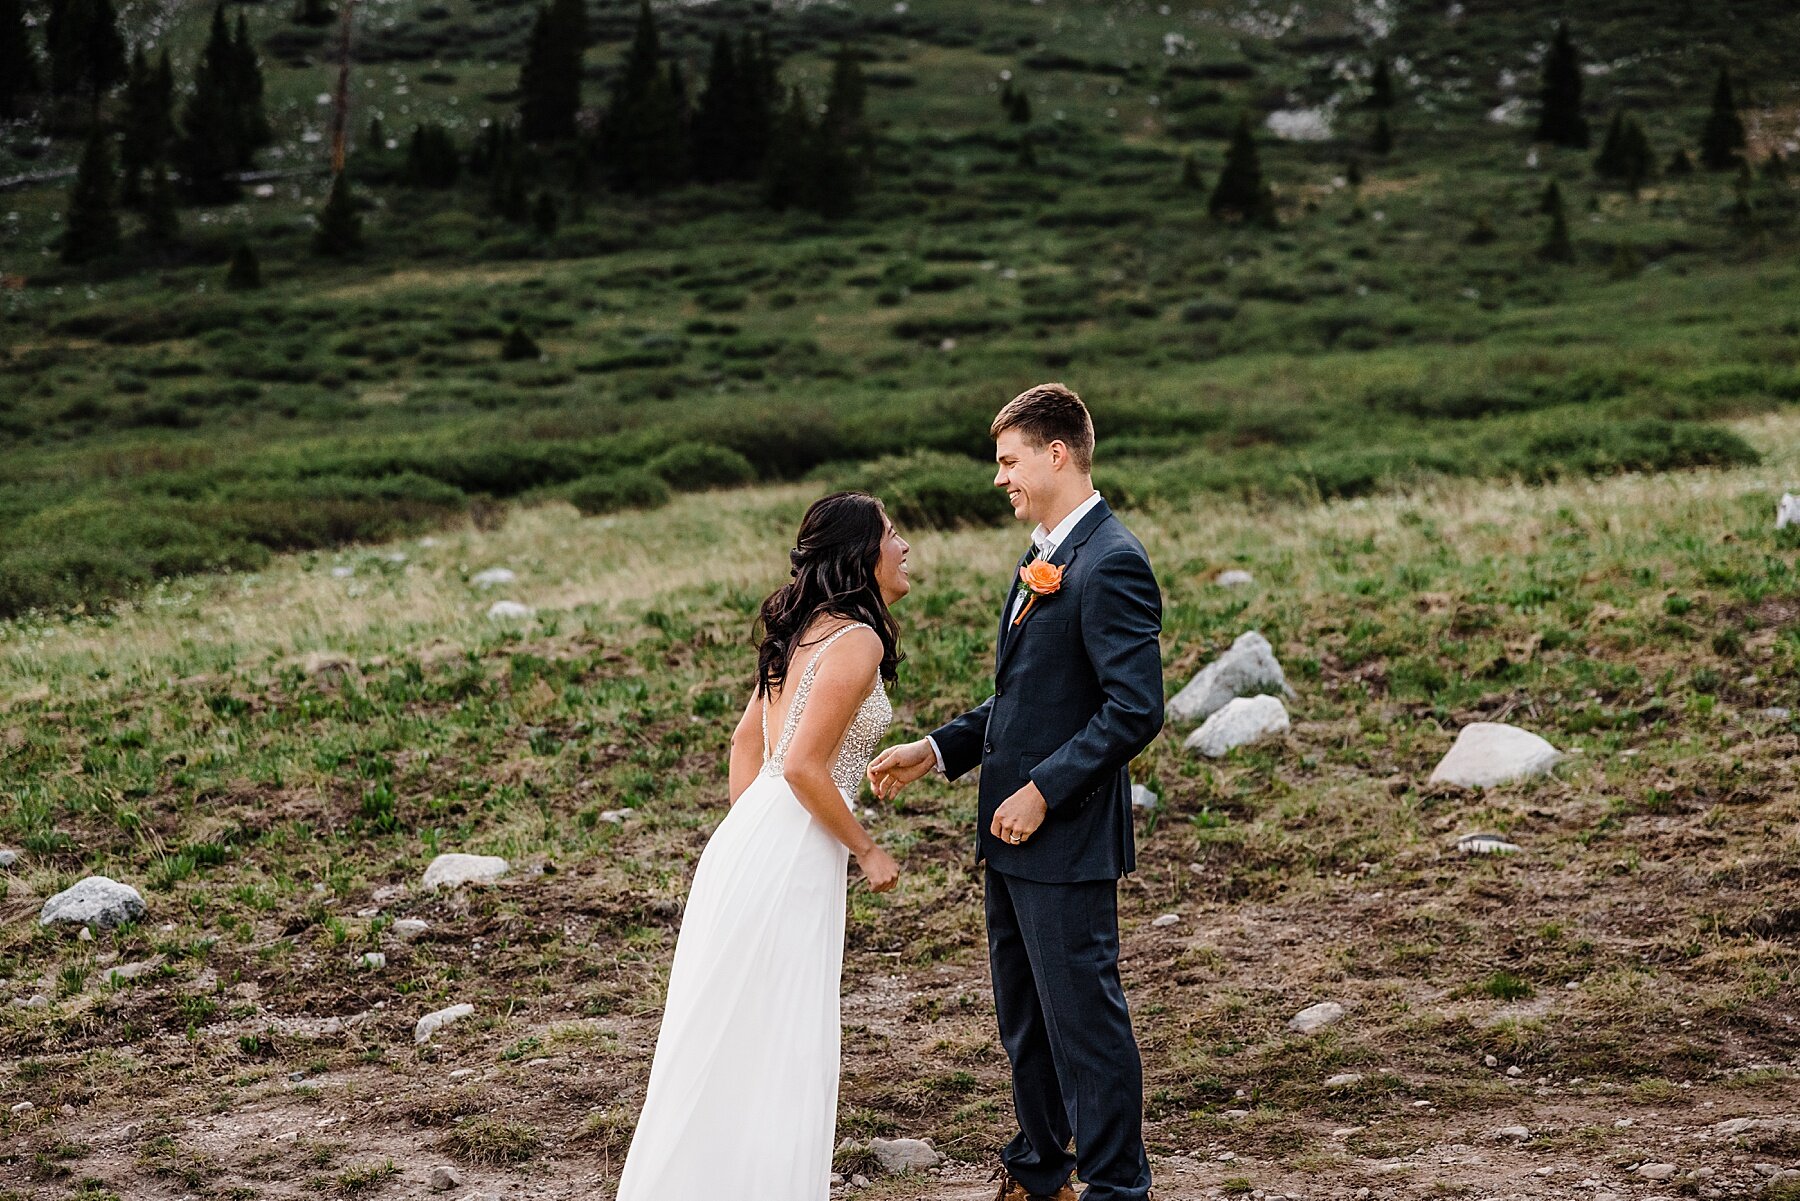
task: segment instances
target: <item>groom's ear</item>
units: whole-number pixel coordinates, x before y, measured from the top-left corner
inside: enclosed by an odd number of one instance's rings
[[[1072,456],[1069,448],[1065,442],[1059,439],[1052,439],[1045,448],[1051,458],[1053,467],[1060,469],[1071,460]]]

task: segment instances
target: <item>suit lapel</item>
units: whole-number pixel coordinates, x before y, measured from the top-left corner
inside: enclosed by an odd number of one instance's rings
[[[1050,557],[1049,562],[1064,569],[1065,578],[1081,547],[1103,523],[1111,517],[1110,507],[1102,500],[1075,527]],[[1002,609],[1001,639],[997,656],[996,671],[998,675],[1023,635],[1025,626],[1033,619],[1029,616],[1017,627],[1010,626],[1012,600],[1018,589],[1020,576],[1025,561],[1022,557]]]

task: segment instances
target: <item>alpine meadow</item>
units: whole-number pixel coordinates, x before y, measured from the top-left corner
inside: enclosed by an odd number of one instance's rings
[[[871,491],[912,547],[889,742],[917,739],[994,691],[994,626],[1028,535],[995,485],[994,413],[1023,388],[1064,380],[1094,413],[1094,485],[1143,541],[1161,584],[1167,727],[1132,765],[1137,866],[1118,886],[1122,975],[1144,1064],[1144,1131],[1159,1200],[1800,1198],[1800,76],[1800,8],[1783,0],[1168,0],[0,0],[0,1201],[319,1197],[612,1198],[639,1113],[695,861],[726,811],[729,741],[756,678],[755,620],[810,502],[841,487]],[[990,985],[974,786],[931,775],[889,802],[862,787],[861,819],[903,870],[894,891],[849,890],[834,1198],[988,1201],[996,1155],[1017,1126]],[[720,1164],[720,1196],[763,1196]]]

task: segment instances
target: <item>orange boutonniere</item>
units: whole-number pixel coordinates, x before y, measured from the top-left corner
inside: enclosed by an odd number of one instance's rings
[[[1038,559],[1028,564],[1020,572],[1021,591],[1028,593],[1026,602],[1011,624],[1015,626],[1022,622],[1033,606],[1038,597],[1052,595],[1060,589],[1065,568]]]

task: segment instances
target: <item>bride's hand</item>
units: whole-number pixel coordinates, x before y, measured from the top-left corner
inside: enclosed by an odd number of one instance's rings
[[[879,846],[874,846],[856,858],[868,882],[872,892],[881,893],[893,889],[897,883],[899,872],[898,864],[891,855]]]
[[[922,740],[894,746],[882,752],[871,762],[868,773],[874,793],[880,800],[891,800],[907,785],[923,777],[933,769],[936,759],[928,740]]]

